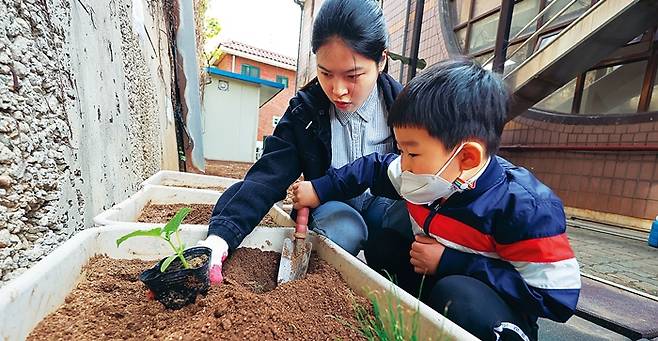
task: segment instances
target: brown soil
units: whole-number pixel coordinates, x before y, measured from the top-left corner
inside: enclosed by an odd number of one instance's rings
[[[226,161],[206,160],[206,174],[231,178],[243,179],[245,175],[250,168],[254,164],[250,163],[232,162]],[[287,191],[287,195],[283,202],[285,204],[292,204],[292,190],[290,186]],[[294,182],[302,181],[304,177],[302,177]]]
[[[230,178],[243,179],[248,170],[250,169],[253,164],[252,163],[238,162],[222,161],[210,160],[206,160],[206,174]]]
[[[192,210],[183,221],[184,224],[198,224],[203,225],[208,224],[214,205],[210,204],[156,204],[148,203],[141,213],[137,220],[138,222],[159,223],[167,223],[182,207],[190,207]]]
[[[184,207],[189,207],[193,209],[183,221],[183,224],[191,224],[208,225],[214,205],[210,204],[155,204],[149,203],[142,211],[137,220],[139,222],[158,223],[165,224],[175,215],[178,210]],[[270,216],[266,215],[259,224],[261,226],[277,227],[278,226]]]
[[[137,278],[140,272],[153,264],[134,260],[114,260],[104,257],[97,257],[91,260],[77,288],[68,295],[63,306],[43,320],[29,336],[29,340],[97,340],[112,339],[135,340],[349,340],[361,339],[359,335],[340,321],[356,326],[353,308],[353,300],[364,306],[368,305],[367,300],[352,293],[335,269],[316,257],[312,257],[308,275],[303,279],[281,285],[274,290],[278,268],[279,254],[252,249],[239,249],[228,259],[225,270],[225,283],[219,286],[213,286],[205,297],[200,296],[195,303],[176,311],[166,310],[159,302],[146,300],[146,290]]]
[[[226,187],[218,185],[216,186],[196,185],[191,185],[175,183],[168,183],[167,182],[163,183],[164,186],[177,187],[200,189],[212,190],[216,191],[223,192],[226,190]]]

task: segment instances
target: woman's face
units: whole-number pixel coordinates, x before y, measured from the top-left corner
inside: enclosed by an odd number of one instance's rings
[[[332,38],[319,48],[316,54],[318,79],[323,90],[327,96],[339,110],[346,112],[354,112],[363,104],[376,84],[379,74],[383,68],[384,62],[379,65],[374,61],[356,52],[349,47],[339,38]]]

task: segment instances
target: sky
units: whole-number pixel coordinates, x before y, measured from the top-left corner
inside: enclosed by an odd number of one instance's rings
[[[293,0],[209,0],[206,17],[214,17],[218,19],[221,27],[221,31],[217,38],[209,42],[206,47],[212,46],[216,47],[219,41],[236,40],[254,46],[292,57],[296,59],[299,38],[300,8]]]

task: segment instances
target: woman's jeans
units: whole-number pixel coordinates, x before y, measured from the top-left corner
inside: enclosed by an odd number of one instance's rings
[[[412,239],[412,233],[409,214],[404,201],[372,196],[367,192],[360,196],[345,202],[331,201],[317,207],[311,212],[312,220],[309,227],[314,231],[327,237],[352,255],[357,255],[363,248],[370,234],[381,229],[393,229]]]

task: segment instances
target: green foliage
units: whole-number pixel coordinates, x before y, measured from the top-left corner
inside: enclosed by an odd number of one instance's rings
[[[204,35],[206,39],[211,39],[218,35],[219,34],[221,30],[221,26],[218,19],[213,17],[205,17],[204,28]]]
[[[191,212],[191,208],[185,207],[180,209],[172,219],[168,221],[164,227],[158,227],[148,230],[137,230],[127,234],[117,239],[116,242],[117,247],[126,240],[135,237],[143,236],[160,238],[167,242],[174,252],[174,254],[168,257],[162,264],[160,270],[161,272],[165,272],[166,270],[175,258],[179,258],[186,269],[190,268],[188,263],[183,254],[186,245],[180,241],[179,230],[180,225],[185,217]],[[171,235],[175,235],[176,239],[172,241]]]
[[[222,53],[222,51],[220,47],[216,48],[210,52],[203,53],[205,54],[206,62],[207,65],[210,66],[210,62],[214,59],[219,59]]]
[[[417,308],[411,316],[411,321],[407,321],[404,310],[406,310],[400,303],[393,290],[387,291],[383,300],[383,307],[381,301],[374,292],[369,295],[373,311],[371,315],[368,309],[358,304],[354,304],[354,309],[358,323],[357,329],[363,337],[369,340],[392,341],[415,341],[419,340],[418,331],[418,326],[419,312]]]
[[[420,305],[418,305],[409,318],[408,315],[396,294],[395,281],[389,276],[392,284],[390,289],[381,297],[381,293],[373,292],[368,295],[369,300],[372,306],[372,312],[367,308],[357,303],[353,299],[353,307],[358,325],[356,326],[343,320],[338,318],[339,322],[359,333],[365,338],[372,341],[376,340],[383,341],[419,341],[419,320],[420,316],[419,309]],[[424,280],[424,276],[421,282],[418,299],[420,304],[420,297]],[[445,339],[442,331],[437,337],[437,340]]]

